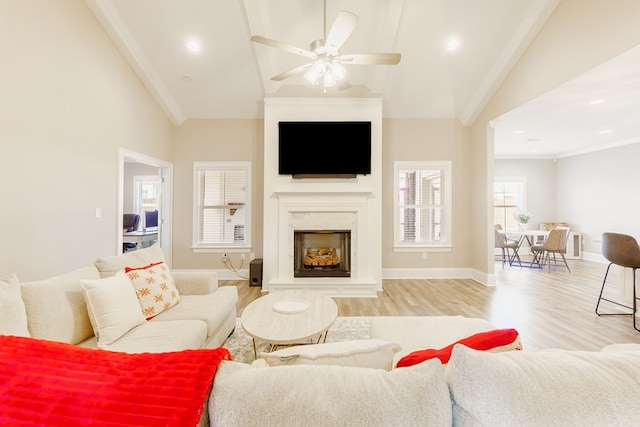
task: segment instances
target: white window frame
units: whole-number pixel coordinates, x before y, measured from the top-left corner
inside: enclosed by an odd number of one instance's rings
[[[252,232],[251,228],[252,194],[251,161],[243,162],[225,161],[223,162],[194,162],[193,189],[193,225],[192,248],[193,252],[198,253],[221,253],[246,252],[251,249],[251,240]],[[201,220],[200,192],[201,192],[199,176],[200,172],[209,171],[234,171],[241,170],[246,173],[245,192],[246,198],[244,208],[246,210],[245,214],[244,231],[244,242],[236,244],[222,243],[208,243],[200,241],[200,231],[202,227]]]
[[[518,199],[517,203],[516,210],[522,212],[526,212],[526,189],[527,187],[526,176],[495,176],[494,179],[494,186],[492,192],[492,197],[495,202],[495,183],[512,183],[517,184],[521,186],[521,192],[518,193]],[[509,227],[508,223],[500,224],[508,231],[513,231],[518,229],[515,227]],[[494,202],[493,207],[493,218],[495,219],[496,214],[495,212],[496,206]],[[513,223],[516,222],[514,218]]]
[[[146,222],[145,211],[155,210],[153,209],[160,211],[161,201],[161,195],[162,181],[160,175],[135,175],[133,177],[134,191],[133,199],[134,212],[140,215],[140,228],[146,228]],[[146,183],[153,183],[157,185],[157,190],[158,194],[156,202],[154,205],[146,205],[143,203],[142,190],[142,185]],[[159,216],[158,220],[160,226],[161,220]]]
[[[452,208],[452,161],[394,161],[394,252],[446,252],[451,251],[453,245],[452,230],[452,219],[453,215]],[[400,205],[400,172],[407,170],[433,170],[435,169],[442,171],[444,176],[442,185],[442,189],[444,196],[439,206],[442,210],[441,231],[442,240],[438,241],[423,241],[407,242],[401,240],[401,209],[403,205]]]

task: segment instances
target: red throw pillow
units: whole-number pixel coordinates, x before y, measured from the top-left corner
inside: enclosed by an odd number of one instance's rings
[[[438,358],[444,364],[448,363],[454,346],[457,344],[461,344],[473,349],[479,350],[496,352],[514,350],[522,350],[518,332],[514,329],[501,329],[482,332],[459,340],[448,346],[441,349],[428,349],[418,350],[408,354],[402,358],[397,363],[396,367],[405,367],[414,365],[433,358]]]

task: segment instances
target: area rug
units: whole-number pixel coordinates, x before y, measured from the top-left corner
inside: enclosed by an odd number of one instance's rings
[[[369,338],[369,333],[370,317],[338,317],[334,323],[330,328],[327,337],[326,342],[335,342]],[[224,342],[222,346],[228,349],[232,356],[234,361],[246,363],[250,363],[254,361],[254,352],[252,339],[242,329],[240,318],[237,318],[235,330],[231,336]],[[256,344],[258,355],[262,352],[267,350],[267,344],[258,342]]]

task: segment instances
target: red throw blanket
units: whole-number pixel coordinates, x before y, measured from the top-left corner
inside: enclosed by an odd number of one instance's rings
[[[218,365],[221,360],[232,358],[226,348],[188,350],[173,352],[132,354],[96,349],[87,349],[63,343],[29,338],[0,335],[0,426],[35,425],[58,426],[94,425],[107,426],[194,426],[198,423]]]

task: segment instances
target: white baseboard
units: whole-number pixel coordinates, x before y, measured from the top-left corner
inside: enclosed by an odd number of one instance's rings
[[[405,268],[401,269],[383,269],[382,274],[382,279],[472,279],[486,286],[495,286],[496,280],[494,275],[489,275],[471,268],[446,268],[442,269],[434,268]]]

